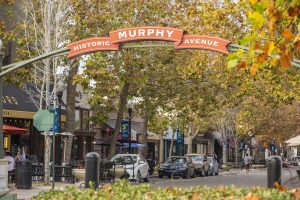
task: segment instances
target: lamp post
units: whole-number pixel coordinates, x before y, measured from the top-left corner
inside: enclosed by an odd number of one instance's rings
[[[3,108],[2,95],[3,97],[2,92],[2,79],[0,76],[0,159],[3,159],[4,155],[3,148]],[[5,54],[6,53],[2,52],[2,41],[0,38],[0,72],[2,71],[3,59]]]
[[[131,123],[132,113],[133,107],[133,103],[130,99],[127,104],[128,112],[129,116],[128,127],[129,131],[128,129],[129,133],[128,131],[129,147],[129,153],[131,153]]]

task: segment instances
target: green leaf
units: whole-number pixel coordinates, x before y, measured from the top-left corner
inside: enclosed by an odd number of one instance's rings
[[[236,67],[237,63],[238,63],[238,59],[232,59],[234,60],[229,60],[228,65],[227,64],[228,68],[232,68]]]

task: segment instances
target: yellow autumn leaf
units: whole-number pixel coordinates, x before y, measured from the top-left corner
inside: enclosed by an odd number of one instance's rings
[[[270,42],[268,51],[268,55],[271,55],[274,49],[275,49],[275,45],[274,42]]]
[[[257,0],[249,0],[249,2],[253,5],[257,3],[259,1]]]

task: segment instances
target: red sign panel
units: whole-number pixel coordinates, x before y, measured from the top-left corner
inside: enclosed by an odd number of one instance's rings
[[[67,45],[70,51],[67,58],[73,58],[77,56],[89,53],[100,51],[115,51],[119,50],[119,46],[121,42],[141,41],[146,40],[170,41],[175,42],[175,49],[205,49],[220,52],[225,54],[229,53],[226,46],[231,42],[217,37],[202,35],[183,35],[183,30],[175,28],[165,27],[137,27],[135,28],[130,28],[113,31],[109,33],[111,37],[97,37],[78,41]]]
[[[111,42],[109,37],[94,37],[96,38],[91,38],[83,40],[78,41],[73,43],[68,44],[67,46],[70,50],[69,55],[68,53],[68,58],[72,58],[77,56],[92,52],[95,52],[105,50],[112,50],[116,51],[119,50],[119,44],[114,44]]]
[[[131,28],[118,30],[110,32],[110,36],[112,43],[125,42],[132,41],[149,40],[153,40],[172,41],[177,42],[181,41],[183,33],[183,31],[179,29],[175,28],[161,27],[138,27],[134,28]]]
[[[202,35],[184,35],[180,44],[179,42],[178,45],[175,46],[175,49],[205,49],[220,52],[225,54],[229,54],[229,53],[226,47],[230,42],[230,41],[222,39],[217,37]]]

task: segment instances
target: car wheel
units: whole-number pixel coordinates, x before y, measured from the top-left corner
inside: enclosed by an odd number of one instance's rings
[[[148,170],[146,178],[144,178],[144,182],[149,182],[149,178],[150,174]]]
[[[184,172],[183,178],[185,179],[188,179],[189,178],[188,169],[185,174]]]
[[[201,170],[199,173],[200,178],[201,177],[203,176],[203,172]]]
[[[211,174],[213,176],[215,176],[215,173],[213,168]]]
[[[217,176],[219,175],[219,170],[214,174]]]
[[[192,177],[193,178],[195,178],[195,170],[193,170]]]
[[[141,182],[141,173],[138,171],[137,173],[136,182],[139,183]]]

